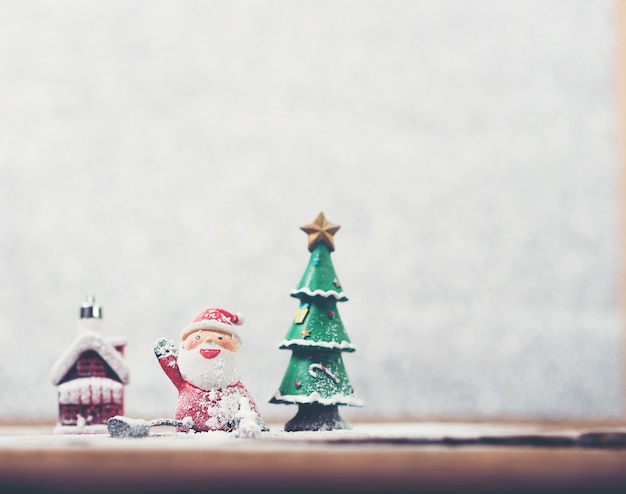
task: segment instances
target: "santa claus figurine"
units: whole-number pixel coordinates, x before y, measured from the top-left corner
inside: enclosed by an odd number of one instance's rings
[[[180,346],[177,352],[173,340],[160,339],[155,343],[154,351],[162,368],[179,392],[178,402],[175,414],[176,419],[192,425],[192,429],[199,432],[212,431],[237,431],[239,435],[252,436],[258,431],[267,429],[251,396],[240,380],[240,337],[235,328],[243,323],[241,316],[216,308],[209,308],[200,314],[182,330]]]

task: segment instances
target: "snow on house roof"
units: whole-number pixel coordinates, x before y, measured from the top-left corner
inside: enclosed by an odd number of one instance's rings
[[[97,352],[118,376],[123,384],[128,384],[129,378],[128,367],[122,356],[106,338],[100,333],[93,331],[87,331],[79,334],[65,352],[56,362],[52,367],[50,376],[54,385],[58,385],[83,352],[90,350]]]
[[[124,389],[123,384],[109,378],[95,377],[89,377],[87,378],[80,378],[60,384],[58,387],[59,397],[59,403],[64,404],[87,404],[122,403]]]

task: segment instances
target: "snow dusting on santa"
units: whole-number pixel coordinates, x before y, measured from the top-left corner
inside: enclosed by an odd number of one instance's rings
[[[155,343],[154,351],[163,370],[177,388],[179,395],[175,415],[176,420],[193,420],[193,430],[200,432],[213,431],[236,432],[240,435],[248,437],[253,436],[258,432],[267,429],[250,394],[241,382],[240,361],[241,338],[236,328],[242,324],[242,316],[217,308],[209,308],[202,312],[188,325],[182,329],[180,345],[178,351],[173,341],[162,338]]]

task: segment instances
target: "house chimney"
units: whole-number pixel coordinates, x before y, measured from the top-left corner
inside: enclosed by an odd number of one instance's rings
[[[95,301],[94,295],[89,294],[80,308],[79,331],[100,331],[102,324],[102,308]]]

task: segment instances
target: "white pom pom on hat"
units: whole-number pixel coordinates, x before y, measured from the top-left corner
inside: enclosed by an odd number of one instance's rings
[[[231,313],[222,309],[216,308],[208,308],[198,315],[190,324],[183,328],[181,335],[181,339],[183,339],[192,332],[201,329],[210,329],[224,331],[233,334],[239,340],[241,340],[240,336],[234,327],[243,324],[243,318],[241,314],[235,313]]]

